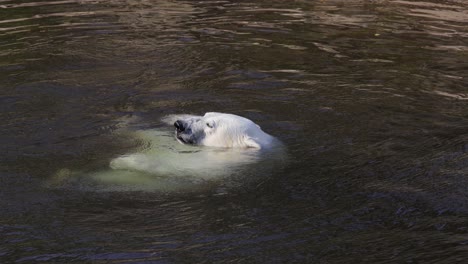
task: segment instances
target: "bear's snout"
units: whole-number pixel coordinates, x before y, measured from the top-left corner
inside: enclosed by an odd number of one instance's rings
[[[178,120],[174,123],[175,129],[176,127],[177,132],[183,132],[185,129],[184,123],[180,120]]]

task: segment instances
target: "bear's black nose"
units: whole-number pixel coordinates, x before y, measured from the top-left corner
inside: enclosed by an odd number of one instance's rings
[[[175,127],[178,132],[183,132],[185,129],[182,121],[178,120],[174,123],[174,125]]]

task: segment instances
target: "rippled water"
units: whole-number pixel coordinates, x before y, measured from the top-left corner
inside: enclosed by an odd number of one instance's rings
[[[392,262],[456,263],[468,259],[468,81],[468,3],[459,0],[433,1],[141,1],[27,1],[0,1],[0,106],[1,110],[0,217],[0,262],[36,263],[41,262],[149,263],[250,262],[266,263],[299,262],[349,263],[356,262]],[[286,144],[290,162],[253,184],[239,182],[235,184],[217,183],[203,190],[169,193],[158,190],[102,190],[99,184],[92,188],[51,186],[54,175],[65,170],[93,171],[106,167],[113,158],[145,147],[146,142],[131,140],[114,132],[129,119],[138,119],[135,129],[168,129],[159,120],[168,114],[181,113],[203,114],[208,111],[228,112],[248,117]]]

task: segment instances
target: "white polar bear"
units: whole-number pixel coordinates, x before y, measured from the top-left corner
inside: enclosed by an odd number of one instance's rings
[[[273,137],[262,131],[260,127],[250,120],[246,118],[237,115],[213,112],[209,112],[202,116],[187,116],[175,121],[174,125],[176,128],[176,137],[180,143],[208,146],[211,147],[236,148],[254,148],[256,149],[269,148],[274,144],[275,140]]]
[[[91,180],[91,186],[98,186],[102,190],[106,189],[115,190],[123,189],[127,190],[151,190],[170,191],[199,189],[215,185],[225,186],[237,186],[257,182],[262,178],[278,171],[285,163],[285,150],[281,142],[261,130],[259,126],[250,120],[233,114],[216,113],[210,112],[203,116],[185,115],[173,115],[165,117],[162,122],[175,126],[175,139],[173,130],[161,129],[130,130],[131,122],[123,122],[124,126],[115,134],[135,139],[142,146],[131,153],[122,155],[111,160],[108,168],[90,172],[67,172],[67,178],[58,172],[58,177],[64,185],[68,176],[72,181],[73,175],[81,179],[85,178]]]
[[[250,120],[243,117],[231,114],[208,112],[204,116],[184,115],[172,115],[163,119],[164,123],[175,125],[175,136],[177,140],[171,139],[175,143],[179,142],[184,145],[177,144],[173,145],[169,140],[169,135],[161,131],[153,130],[136,131],[134,135],[151,145],[147,150],[136,153],[124,155],[112,160],[109,166],[115,170],[126,170],[143,172],[161,176],[194,176],[198,178],[209,179],[217,178],[231,174],[231,169],[239,170],[247,165],[256,163],[264,158],[279,157],[278,153],[282,153],[282,144],[275,138],[262,131],[259,126]]]

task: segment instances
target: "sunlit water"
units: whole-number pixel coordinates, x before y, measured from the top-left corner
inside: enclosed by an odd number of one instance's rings
[[[367,262],[456,263],[468,259],[468,4],[464,1],[198,1],[66,1],[0,1],[0,106],[1,110],[0,221],[0,262],[36,263],[40,262],[149,263],[251,262],[264,263],[306,262],[343,263]],[[202,114],[210,110],[246,116],[285,144],[289,161],[281,166],[246,165],[234,176],[169,190],[150,184],[136,184],[125,178],[116,185],[111,173],[105,176],[112,182],[88,180],[87,175],[109,169],[110,162],[121,155],[146,150],[152,141],[122,135],[123,120],[139,120],[130,126],[132,131],[171,131],[160,119],[167,115],[177,113]]]

